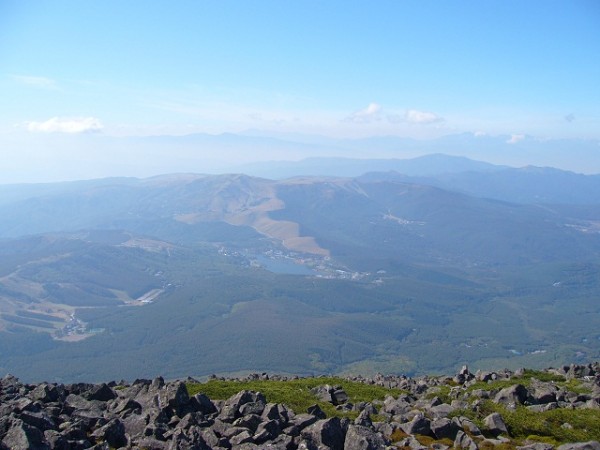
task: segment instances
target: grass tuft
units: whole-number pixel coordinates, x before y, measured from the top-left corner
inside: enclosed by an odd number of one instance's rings
[[[321,377],[282,381],[265,380],[243,381],[231,381],[211,380],[205,383],[187,383],[188,395],[194,395],[200,392],[215,400],[223,400],[228,398],[242,390],[258,391],[264,394],[268,402],[285,404],[297,413],[304,413],[310,405],[318,404],[328,417],[355,417],[359,414],[355,411],[345,412],[339,411],[330,403],[320,401],[309,391],[314,387],[325,384],[341,386],[349,396],[349,402],[356,404],[360,402],[371,402],[375,400],[383,400],[389,395],[396,397],[404,392],[398,389],[392,389],[350,381],[337,377]]]

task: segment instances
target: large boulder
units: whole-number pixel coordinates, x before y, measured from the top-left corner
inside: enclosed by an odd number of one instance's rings
[[[588,441],[590,442],[570,443],[564,444],[558,447],[557,450],[600,450],[600,443],[597,441]]]
[[[438,439],[442,439],[446,438],[454,440],[459,431],[461,431],[461,427],[454,421],[447,418],[441,418],[435,420],[430,423],[430,429],[434,436]]]
[[[508,407],[513,408],[520,404],[523,404],[527,399],[529,395],[528,390],[522,384],[517,384],[500,390],[496,395],[493,401],[496,403],[502,404]]]
[[[322,401],[331,403],[334,405],[342,405],[348,401],[348,396],[341,386],[333,386],[326,384],[311,389],[311,391],[318,399]]]
[[[125,434],[125,428],[122,422],[118,418],[114,418],[105,425],[99,428],[92,433],[92,436],[100,440],[108,443],[113,448],[119,448],[127,445],[127,438]]]
[[[432,434],[430,425],[431,423],[429,419],[425,417],[422,413],[419,413],[414,416],[412,420],[406,423],[401,424],[400,427],[406,434],[413,435],[417,434],[422,435],[429,436]]]
[[[261,393],[247,390],[243,390],[226,400],[218,417],[225,422],[232,422],[239,417],[246,414],[262,414],[267,402],[263,394]]]
[[[492,413],[484,418],[484,423],[486,427],[494,436],[498,436],[502,434],[508,434],[508,430],[506,425],[502,417],[499,413]]]
[[[386,448],[387,442],[381,434],[375,432],[371,429],[367,427],[359,425],[349,425],[344,442],[344,450],[383,450]]]
[[[50,447],[45,438],[44,434],[38,429],[19,420],[15,420],[12,427],[8,431],[1,441],[3,448],[13,450],[50,450]]]
[[[469,435],[462,431],[459,431],[455,439],[454,444],[454,448],[458,449],[475,450],[480,450],[477,444]]]
[[[301,435],[305,440],[314,445],[321,450],[343,450],[345,438],[345,434],[339,418],[335,417],[333,418],[320,420],[302,430]]]

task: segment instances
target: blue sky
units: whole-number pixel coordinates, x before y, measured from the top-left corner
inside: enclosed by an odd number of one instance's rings
[[[248,129],[315,134],[344,138],[389,135],[425,139],[458,133],[519,136],[529,135],[541,139],[600,139],[600,2],[593,0],[547,1],[223,1],[43,1],[1,0],[0,13],[0,145],[31,145],[28,135],[43,136],[95,132],[110,136],[240,132]]]

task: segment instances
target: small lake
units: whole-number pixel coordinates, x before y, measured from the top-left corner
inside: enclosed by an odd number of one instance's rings
[[[305,275],[315,275],[315,271],[303,265],[295,263],[293,260],[285,258],[272,259],[262,255],[255,257],[259,263],[267,270],[273,273],[282,274]]]

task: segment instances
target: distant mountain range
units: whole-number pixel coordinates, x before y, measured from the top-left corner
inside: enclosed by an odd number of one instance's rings
[[[527,136],[494,136],[468,133],[445,136],[434,139],[420,140],[388,136],[357,139],[337,139],[319,136],[285,133],[266,133],[258,131],[248,131],[243,133],[197,134],[170,136],[119,137],[100,134],[68,135],[25,135],[18,145],[7,143],[3,149],[6,161],[0,163],[0,179],[5,183],[71,180],[124,176],[147,177],[167,173],[191,172],[216,174],[221,173],[243,173],[270,178],[283,178],[295,175],[322,175],[357,176],[367,171],[377,171],[394,169],[371,162],[372,168],[365,170],[346,161],[337,167],[327,160],[314,161],[313,158],[336,158],[368,160],[401,160],[434,154],[442,154],[473,159],[510,167],[549,166],[586,174],[600,174],[600,142],[596,140],[542,140]],[[43,152],[15,168],[9,161],[19,160],[24,148],[44,148]],[[417,174],[430,176],[432,168],[422,164],[429,172]],[[294,167],[289,163],[307,160]],[[293,169],[306,169],[304,174]]]
[[[169,376],[259,370],[299,373],[394,371],[417,373],[451,369],[464,361],[481,368],[490,365],[549,365],[580,358],[600,358],[600,311],[596,300],[600,290],[600,177],[544,168],[511,168],[443,155],[434,155],[408,160],[313,159],[268,168],[281,174],[294,170],[298,176],[274,179],[238,174],[174,174],[145,178],[112,178],[49,184],[0,186],[0,350],[4,357],[0,369],[35,378],[112,378],[158,373]],[[29,366],[33,355],[38,363],[35,370]]]

